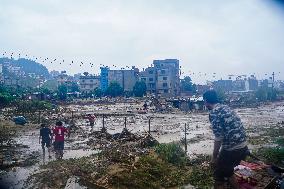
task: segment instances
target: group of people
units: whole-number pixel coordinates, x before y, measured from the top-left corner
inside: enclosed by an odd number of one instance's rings
[[[238,183],[234,175],[234,167],[238,165],[249,153],[246,141],[246,136],[245,132],[244,127],[238,115],[230,108],[226,105],[220,103],[217,94],[215,90],[210,90],[205,92],[203,96],[204,101],[207,108],[210,112],[209,115],[209,119],[211,124],[211,128],[215,137],[214,143],[214,147],[212,157],[212,166],[214,169],[214,177],[215,183],[214,188],[219,189],[224,188],[225,182],[229,182],[234,189],[239,189]],[[47,127],[47,125],[43,124],[40,130],[40,138],[42,146],[43,151],[45,154],[45,147],[47,147],[49,154],[49,158],[51,158],[50,153],[50,148],[53,140],[54,149],[58,159],[63,157],[64,141],[64,135],[68,133],[68,130],[64,127],[62,122],[58,121],[55,126],[52,130]],[[90,122],[90,126],[93,127],[94,123],[95,117],[89,114],[87,118]],[[147,103],[144,104],[144,109],[147,109]]]
[[[39,139],[39,143],[41,143],[43,152],[43,155],[45,155],[45,146],[48,150],[48,155],[50,159],[51,157],[51,146],[53,143],[55,154],[55,158],[58,159],[62,159],[63,157],[64,144],[65,136],[66,135],[69,133],[67,129],[63,126],[63,122],[59,121],[57,121],[54,128],[50,129],[47,124],[41,124],[40,134]]]

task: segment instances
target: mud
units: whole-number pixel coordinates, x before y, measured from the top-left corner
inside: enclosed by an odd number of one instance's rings
[[[140,140],[145,142],[149,132],[149,119],[150,121],[150,131],[152,138],[144,144],[140,142],[140,149],[152,143],[159,143],[180,142],[184,144],[183,139],[185,135],[184,129],[185,123],[187,128],[187,155],[190,157],[196,157],[200,154],[211,154],[213,147],[213,137],[208,119],[208,113],[204,112],[194,113],[187,113],[174,109],[171,112],[161,113],[156,112],[154,107],[150,107],[146,114],[140,114],[139,111],[142,107],[144,102],[133,101],[128,103],[118,103],[98,104],[76,105],[72,104],[60,107],[59,114],[43,114],[47,119],[54,120],[59,117],[64,118],[70,121],[73,118],[76,128],[69,138],[66,142],[66,148],[64,152],[64,159],[67,160],[73,158],[92,157],[93,154],[99,153],[102,148],[118,148],[119,142],[136,142]],[[13,136],[15,143],[15,147],[13,151],[11,146],[2,151],[1,153],[7,166],[1,168],[1,179],[7,184],[16,188],[22,188],[29,175],[33,174],[39,170],[41,165],[45,165],[51,162],[56,162],[54,158],[48,159],[46,153],[43,157],[41,146],[38,142],[39,132],[37,125],[18,128],[18,136]],[[264,105],[256,108],[243,108],[235,110],[241,118],[247,131],[249,146],[252,149],[257,149],[264,146],[273,146],[276,140],[284,135],[284,102],[278,102]],[[104,123],[102,116],[97,116],[94,128],[90,128],[88,120],[83,117],[89,113],[94,114],[109,114],[104,119]],[[106,130],[105,135],[100,132],[104,124]],[[143,149],[136,152],[129,152],[130,154],[134,153],[144,153]],[[125,124],[125,117],[128,113]],[[138,134],[141,138],[136,138]],[[3,153],[9,151],[10,154]],[[117,115],[112,117],[110,114]]]

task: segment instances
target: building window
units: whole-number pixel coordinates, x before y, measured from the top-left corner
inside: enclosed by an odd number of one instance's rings
[[[167,77],[163,77],[163,80],[167,80]]]
[[[166,89],[165,88],[164,93],[168,93],[168,89]]]
[[[84,81],[86,80],[82,80],[82,83],[86,82]]]
[[[161,70],[161,74],[165,74],[165,70]]]
[[[93,80],[90,80],[90,82],[93,82]]]
[[[151,70],[150,69],[149,74],[153,74],[153,71]]]
[[[149,81],[153,81],[153,78],[149,78]]]
[[[163,83],[163,87],[167,87],[168,86],[167,83]]]

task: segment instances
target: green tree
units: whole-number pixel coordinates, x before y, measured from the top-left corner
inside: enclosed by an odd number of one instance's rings
[[[192,92],[195,93],[196,91],[196,85],[192,83],[192,79],[188,76],[185,77],[185,78],[181,80],[181,87],[182,91],[188,92]]]
[[[115,82],[111,82],[106,91],[106,94],[112,96],[110,97],[114,97],[121,96],[123,93],[123,89],[120,85],[119,83]]]
[[[258,89],[255,93],[256,98],[260,101],[273,101],[277,99],[278,93],[275,89],[270,88],[266,87],[262,87]]]
[[[95,88],[97,89],[94,89],[93,93],[95,97],[100,97],[98,98],[102,97],[103,93],[101,89],[99,88]]]
[[[224,102],[226,100],[226,96],[225,92],[221,89],[216,89],[217,97],[219,102]]]
[[[11,92],[8,88],[3,85],[0,85],[0,107],[4,107],[11,103],[14,99],[14,98]]]
[[[144,97],[142,96],[146,95],[146,86],[145,82],[141,81],[137,81],[134,86],[133,88],[133,92],[135,97]]]
[[[57,89],[57,80],[53,79],[49,80],[47,80],[43,85],[43,86],[41,87],[46,88],[52,91],[56,91]]]
[[[60,85],[58,88],[58,95],[60,100],[66,100],[67,98],[67,92],[68,90],[66,85]]]
[[[79,92],[80,91],[79,86],[76,82],[72,82],[71,86],[70,87],[70,92]]]

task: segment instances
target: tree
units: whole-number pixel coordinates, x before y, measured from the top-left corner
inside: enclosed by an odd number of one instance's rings
[[[265,101],[270,100],[268,101],[273,101],[277,99],[278,92],[274,89],[265,87],[262,87],[258,89],[255,93],[256,98],[260,101]]]
[[[219,102],[224,102],[226,100],[226,96],[225,92],[221,89],[216,89],[217,97]]]
[[[142,96],[146,95],[146,86],[145,82],[141,81],[137,81],[134,86],[133,88],[133,92],[135,97],[144,97]]]
[[[181,87],[182,91],[188,92],[192,92],[195,93],[196,91],[196,85],[192,83],[192,81],[190,77],[188,76],[185,77],[185,78],[181,80]]]
[[[0,85],[0,107],[4,107],[11,103],[14,99],[12,95],[11,91],[9,91],[9,89],[3,85]]]
[[[55,79],[50,79],[52,80],[48,80],[43,84],[42,88],[46,88],[52,91],[56,91],[57,87],[57,80]]]
[[[114,97],[121,96],[123,93],[123,89],[120,85],[119,83],[115,82],[111,82],[106,91],[106,94],[112,96],[110,97]]]
[[[76,82],[72,82],[71,86],[70,87],[70,92],[79,92],[80,91],[79,86]]]
[[[93,92],[93,93],[95,97],[100,97],[98,98],[102,97],[103,93],[101,89],[99,88],[95,88]]]
[[[67,90],[68,90],[66,85],[60,85],[58,88],[58,95],[60,100],[66,100],[67,98]]]

